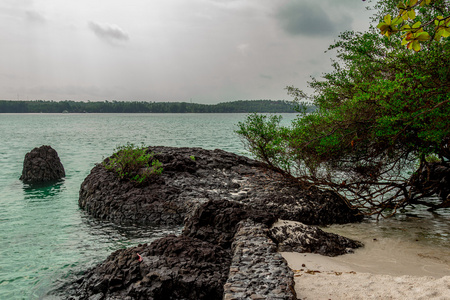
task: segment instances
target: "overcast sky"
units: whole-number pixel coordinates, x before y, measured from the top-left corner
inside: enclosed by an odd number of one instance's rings
[[[201,103],[214,103],[237,100],[266,99],[289,99],[284,88],[290,84],[304,89],[310,76],[317,76],[330,69],[330,59],[335,53],[323,53],[340,32],[349,29],[361,31],[368,29],[370,13],[365,10],[366,2],[360,0],[73,0],[0,0],[0,99],[9,100],[56,100],[181,101]]]

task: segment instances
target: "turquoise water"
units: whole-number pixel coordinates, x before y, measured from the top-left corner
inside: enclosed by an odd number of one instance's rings
[[[96,163],[112,153],[116,146],[130,142],[137,144],[176,146],[193,146],[211,149],[219,148],[237,153],[243,153],[243,147],[239,139],[233,132],[236,123],[244,119],[246,114],[69,114],[0,114],[0,204],[0,299],[34,299],[45,298],[48,291],[83,270],[106,258],[108,254],[115,250],[158,238],[170,232],[177,232],[181,228],[149,228],[141,229],[117,226],[106,222],[100,222],[87,216],[78,207],[78,194],[81,183]],[[58,153],[66,171],[65,180],[51,187],[32,188],[22,183],[19,179],[25,154],[35,147],[50,144]]]
[[[117,145],[129,142],[137,144],[200,147],[211,149],[218,148],[240,154],[247,154],[239,138],[233,132],[238,122],[245,119],[246,114],[0,114],[0,299],[50,299],[49,291],[74,278],[77,274],[103,260],[114,250],[151,241],[172,232],[179,232],[181,228],[139,228],[119,226],[91,218],[78,208],[78,194],[80,185],[95,164],[111,154]],[[57,184],[49,187],[32,188],[19,181],[24,155],[32,149],[42,145],[50,145],[57,151],[66,170],[66,179]],[[427,225],[420,223],[419,231],[426,226],[427,244],[449,248],[449,213],[437,216],[424,214],[421,218]],[[394,221],[394,225],[387,226],[386,234],[396,234],[396,227],[403,228],[405,232],[411,224],[408,217]],[[285,120],[294,119],[294,114],[285,114]]]

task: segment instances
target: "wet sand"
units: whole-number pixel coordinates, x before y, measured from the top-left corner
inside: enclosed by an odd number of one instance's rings
[[[450,299],[450,248],[436,247],[431,243],[425,242],[413,234],[400,235],[398,234],[388,235],[369,226],[362,230],[360,225],[329,227],[324,230],[333,232],[362,241],[365,245],[364,248],[356,250],[354,254],[349,254],[336,257],[328,257],[316,254],[312,254],[285,252],[281,253],[295,274],[297,298],[306,300],[315,299],[330,299],[334,300],[347,299]]]

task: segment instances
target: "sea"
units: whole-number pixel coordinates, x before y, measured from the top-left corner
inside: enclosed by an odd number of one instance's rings
[[[78,195],[81,184],[92,168],[106,157],[112,154],[117,146],[129,143],[148,146],[201,147],[207,149],[221,149],[242,155],[250,156],[236,132],[238,122],[245,120],[247,114],[0,114],[0,299],[65,299],[56,292],[80,276],[84,271],[103,261],[113,251],[143,243],[147,243],[171,233],[179,234],[182,227],[141,227],[117,225],[91,217],[78,207]],[[433,214],[421,207],[408,211],[404,211],[394,218],[377,221],[372,219],[360,224],[332,226],[324,229],[341,233],[357,238],[381,241],[387,246],[394,245],[388,252],[398,253],[400,249],[418,249],[413,253],[421,254],[434,262],[431,268],[418,272],[417,276],[441,276],[450,275],[450,229],[450,210],[444,210]],[[42,145],[49,145],[56,150],[66,171],[65,179],[51,186],[30,186],[19,181],[26,152]],[[285,125],[295,118],[296,114],[282,114]],[[436,273],[437,267],[438,263],[442,267]]]

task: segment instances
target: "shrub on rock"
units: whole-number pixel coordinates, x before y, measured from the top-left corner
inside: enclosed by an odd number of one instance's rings
[[[153,158],[153,153],[149,153],[145,147],[137,147],[133,144],[127,142],[127,145],[117,147],[114,154],[103,162],[103,166],[108,170],[113,171],[121,179],[126,179],[133,182],[142,183],[150,179],[154,175],[158,175],[162,173],[162,164],[157,160]]]

